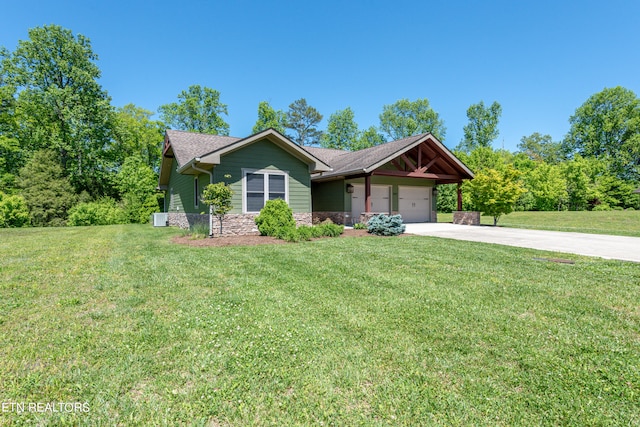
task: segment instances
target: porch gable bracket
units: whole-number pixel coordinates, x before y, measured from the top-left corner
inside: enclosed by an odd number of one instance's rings
[[[372,175],[402,177],[417,178],[439,180],[446,180],[450,181],[459,179],[459,177],[455,175],[443,174],[431,173],[416,171],[412,171],[408,172],[404,171],[382,170],[377,170],[372,172]]]

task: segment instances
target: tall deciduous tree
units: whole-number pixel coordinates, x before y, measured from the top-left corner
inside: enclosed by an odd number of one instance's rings
[[[316,109],[308,104],[305,98],[301,98],[290,104],[289,109],[286,115],[287,128],[292,130],[294,134],[289,136],[293,141],[300,145],[310,145],[318,143],[323,133],[317,127],[323,117]]]
[[[15,178],[21,165],[21,151],[19,142],[17,138],[17,133],[19,129],[15,114],[15,88],[4,83],[2,68],[2,62],[0,62],[0,191],[6,191],[10,192],[15,186]]]
[[[41,149],[54,149],[65,173],[70,179],[77,191],[86,190],[93,194],[107,191],[109,168],[105,156],[110,140],[110,123],[112,112],[109,98],[98,82],[101,74],[96,64],[97,56],[92,50],[89,39],[80,34],[76,36],[70,31],[54,24],[29,30],[29,39],[20,41],[14,53],[3,52],[3,81],[17,90],[16,111],[20,123],[18,137],[21,148],[28,153]]]
[[[562,144],[558,142],[553,142],[551,135],[543,135],[537,132],[536,132],[528,136],[523,136],[520,143],[518,146],[519,151],[525,154],[532,160],[546,162],[552,164],[556,164],[562,161]]]
[[[121,166],[125,160],[131,157],[136,157],[143,160],[144,164],[157,172],[161,157],[163,135],[165,126],[162,122],[151,119],[153,113],[145,109],[138,107],[133,104],[128,104],[123,107],[116,110],[114,122],[114,130],[113,134],[114,142],[111,148],[111,155],[116,166]]]
[[[285,113],[283,111],[274,109],[267,101],[261,101],[258,106],[258,117],[256,122],[252,129],[254,134],[270,128],[272,128],[284,135],[287,122]]]
[[[386,142],[386,140],[383,135],[379,133],[378,129],[374,126],[370,126],[370,127],[360,133],[356,142],[352,146],[352,151],[368,148],[382,144]]]
[[[571,127],[564,141],[564,147],[570,154],[577,153],[583,156],[604,157],[611,159],[612,172],[620,178],[637,181],[640,177],[640,101],[633,91],[618,86],[613,88],[607,88],[593,95],[578,108],[570,120]]]
[[[456,156],[474,172],[481,172],[488,169],[499,169],[504,165],[510,161],[510,153],[503,150],[499,150],[497,151],[490,147],[478,147],[469,153],[460,151],[455,151]]]
[[[216,90],[198,85],[192,85],[186,91],[182,91],[178,96],[178,102],[166,104],[159,107],[159,111],[162,121],[174,129],[211,134],[224,135],[229,135],[230,126],[223,120],[222,115],[228,115],[227,105],[220,102],[220,92]]]
[[[500,104],[494,101],[489,107],[486,108],[482,100],[478,104],[474,104],[469,107],[466,113],[469,121],[463,128],[464,134],[464,138],[460,143],[458,149],[464,151],[469,152],[478,147],[490,147],[493,140],[499,135],[498,124],[502,111]]]
[[[568,208],[571,210],[583,210],[587,209],[590,200],[595,198],[590,178],[592,174],[592,165],[590,161],[577,154],[574,158],[563,163],[561,167],[567,186]]]
[[[321,145],[326,148],[330,148],[346,150],[352,150],[354,146],[357,142],[359,133],[357,124],[354,119],[354,114],[349,106],[346,109],[335,112],[329,118],[326,131],[322,136],[321,141]]]
[[[146,160],[138,156],[131,156],[126,159],[116,177],[116,183],[122,199],[124,203],[124,209],[129,221],[133,223],[143,223],[148,222],[151,214],[159,211],[158,194],[155,190],[157,183],[157,175],[150,166],[146,164]]]
[[[427,98],[414,100],[402,99],[393,104],[384,106],[382,114],[379,116],[380,120],[380,129],[384,133],[392,140],[396,140],[411,136],[416,134],[429,132],[441,141],[445,139],[446,131],[444,121],[440,119],[439,114],[431,108]]]
[[[538,162],[536,167],[524,176],[523,179],[525,185],[532,197],[532,209],[542,211],[560,210],[562,206],[566,201],[568,196],[567,191],[567,183],[562,174],[560,167],[555,165],[551,165],[543,162]]]

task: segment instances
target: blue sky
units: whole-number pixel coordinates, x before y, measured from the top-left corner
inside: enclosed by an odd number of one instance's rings
[[[522,137],[538,131],[560,141],[569,129],[569,118],[588,97],[606,87],[623,86],[640,94],[640,4],[637,0],[579,1],[333,1],[153,1],[25,1],[3,4],[0,31],[0,45],[14,51],[19,39],[27,39],[29,28],[55,23],[90,38],[102,73],[101,83],[116,107],[132,103],[155,112],[160,105],[176,101],[178,93],[194,83],[219,90],[229,110],[228,122],[233,136],[247,136],[256,120],[258,102],[265,100],[278,109],[286,110],[291,102],[303,97],[325,116],[322,127],[331,113],[351,106],[361,130],[377,123],[383,107],[402,98],[427,98],[446,124],[445,145],[455,147],[462,138],[467,109],[472,103],[498,101],[503,109],[496,146],[514,150]]]

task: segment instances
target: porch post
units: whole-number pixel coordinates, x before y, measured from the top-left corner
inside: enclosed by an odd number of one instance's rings
[[[371,211],[371,177],[369,174],[365,176],[365,212],[368,213]]]
[[[458,183],[457,188],[457,209],[458,211],[462,211],[462,194],[461,187],[462,183]]]

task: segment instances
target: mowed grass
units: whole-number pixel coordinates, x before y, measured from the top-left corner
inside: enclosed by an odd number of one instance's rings
[[[327,239],[299,244],[201,249],[169,243],[176,230],[131,225],[85,228],[0,230],[0,402],[89,402],[89,413],[30,413],[0,412],[0,425],[448,425],[526,426],[537,425],[638,425],[640,413],[640,269],[637,264],[567,255],[577,263],[570,265],[535,260],[556,255],[524,249],[424,237]]]
[[[498,222],[498,226],[507,227],[574,232],[597,234],[604,234],[640,237],[640,210],[636,211],[580,211],[526,212],[515,212],[501,216]],[[438,213],[438,222],[452,222],[453,214]],[[487,216],[481,216],[481,224],[486,225],[493,225],[493,217]]]

